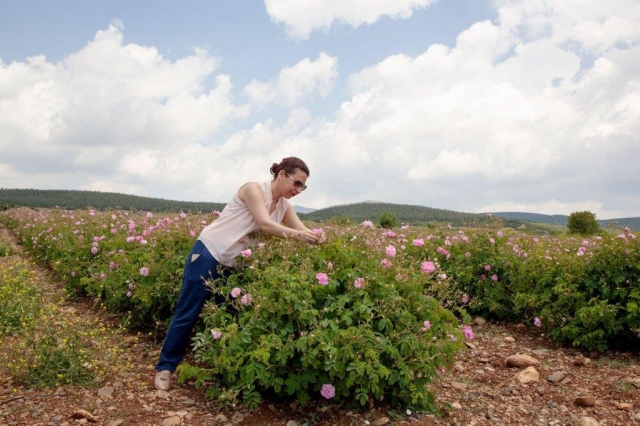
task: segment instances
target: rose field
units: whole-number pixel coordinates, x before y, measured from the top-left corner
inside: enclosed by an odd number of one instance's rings
[[[499,220],[486,227],[440,228],[406,225],[392,230],[377,228],[369,221],[351,225],[334,223],[308,224],[328,237],[323,245],[308,245],[296,241],[256,235],[257,243],[244,251],[226,283],[210,282],[211,290],[227,299],[223,305],[207,304],[193,337],[193,355],[177,369],[180,380],[195,384],[207,397],[224,405],[254,407],[262,402],[328,400],[338,404],[364,406],[382,402],[429,412],[437,411],[436,399],[430,386],[474,337],[473,316],[526,326],[566,347],[595,351],[636,346],[640,324],[640,244],[632,230],[622,229],[592,237],[535,235],[501,227]],[[51,269],[64,282],[68,295],[97,300],[129,330],[164,333],[179,294],[184,260],[201,229],[216,218],[216,212],[204,215],[147,213],[120,211],[72,211],[19,208],[0,213],[0,221],[13,232],[35,260]],[[0,336],[15,335],[30,327],[29,293],[7,278],[0,299]],[[90,362],[73,377],[58,377],[51,386],[86,379],[97,373]],[[53,348],[57,336],[47,336]],[[18,297],[23,307],[15,309]],[[30,368],[38,371],[37,361]]]

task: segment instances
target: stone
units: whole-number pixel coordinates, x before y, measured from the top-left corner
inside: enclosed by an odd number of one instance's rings
[[[460,405],[458,402],[455,402],[451,404],[452,407],[456,409],[462,409],[461,403]]]
[[[514,338],[510,336],[509,336],[504,339],[504,340],[508,342],[513,343],[515,342],[515,338]]]
[[[533,367],[529,367],[524,370],[516,374],[516,377],[519,382],[525,384],[523,383],[537,382],[539,379],[539,374],[537,370]]]
[[[547,349],[542,348],[544,349],[536,349],[532,351],[533,354],[539,356],[541,356],[549,353],[551,351]]]
[[[636,387],[636,388],[640,388],[640,379],[636,378],[626,377],[619,381],[624,384],[630,384]]]
[[[114,420],[108,423],[108,426],[120,426],[124,424],[124,419],[116,419],[118,420]]]
[[[522,354],[515,354],[507,357],[506,362],[507,366],[520,367],[518,368],[527,367],[539,364],[538,360],[528,355]]]
[[[215,421],[221,423],[226,423],[228,420],[226,416],[224,414],[220,413],[215,417]]]
[[[556,383],[564,379],[566,375],[565,374],[564,372],[560,371],[555,371],[557,372],[553,372],[550,376],[548,376],[546,380],[553,383]]]
[[[632,410],[633,408],[633,404],[631,403],[619,403],[618,406],[619,409],[624,410]]]
[[[578,425],[581,426],[600,426],[600,423],[592,417],[588,417],[584,416],[586,417],[581,417],[578,421]]]
[[[572,379],[568,377],[565,377],[560,383],[564,385],[568,384],[572,382]]]
[[[465,344],[468,348],[472,349],[476,349],[476,345],[473,344],[473,343],[466,341],[465,340]]]
[[[181,425],[181,418],[178,416],[172,416],[167,418],[162,421],[162,426],[177,426]]]
[[[98,422],[97,418],[87,411],[82,409],[73,413],[71,417],[72,418],[76,420],[81,420],[83,419],[89,422],[96,423]]]
[[[591,407],[595,406],[596,402],[596,398],[591,396],[585,396],[581,397],[577,397],[574,402],[576,405],[584,407]]]
[[[387,417],[382,417],[372,422],[371,423],[372,426],[380,426],[388,424],[390,421],[391,420]]]
[[[102,398],[109,397],[113,394],[114,390],[114,388],[112,387],[103,387],[98,390],[98,396]]]
[[[296,421],[292,420],[291,420],[287,422],[286,426],[300,426],[300,423]]]
[[[452,382],[451,381],[451,386],[459,390],[466,390],[468,386],[466,383],[458,382],[454,382],[456,381]]]
[[[477,326],[481,326],[485,324],[486,324],[486,320],[484,318],[480,317],[476,317],[474,320],[474,322]]]
[[[166,391],[162,390],[156,390],[155,394],[157,398],[165,399],[169,399],[170,397],[170,393]]]

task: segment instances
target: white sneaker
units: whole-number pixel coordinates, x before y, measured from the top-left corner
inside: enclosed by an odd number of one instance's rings
[[[155,388],[159,390],[168,391],[170,387],[170,382],[171,372],[168,370],[164,370],[157,373],[155,377],[154,384]]]

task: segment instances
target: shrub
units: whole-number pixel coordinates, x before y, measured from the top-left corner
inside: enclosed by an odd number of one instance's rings
[[[250,266],[230,277],[226,283],[213,283],[215,291],[229,298],[227,304],[219,307],[208,303],[203,315],[206,327],[195,339],[197,366],[181,365],[179,371],[181,380],[195,378],[197,386],[206,385],[208,395],[230,404],[239,400],[251,406],[256,406],[263,397],[278,398],[294,397],[304,403],[311,398],[327,397],[326,388],[335,389],[334,400],[354,400],[363,405],[371,399],[387,401],[434,410],[434,396],[426,389],[441,367],[450,365],[461,345],[457,319],[430,294],[430,289],[437,281],[435,274],[425,274],[410,256],[395,256],[391,268],[381,267],[379,256],[362,256],[367,240],[375,237],[374,231],[354,228],[340,236],[332,235],[327,244],[320,246],[303,246],[293,241],[271,241],[262,250],[257,250]],[[241,289],[241,295],[235,298],[229,296],[235,287]],[[216,375],[214,385],[208,381]]]
[[[569,217],[567,225],[570,234],[578,234],[584,236],[596,235],[600,230],[600,226],[596,219],[595,214],[588,211],[583,211],[581,212],[573,212]]]
[[[398,225],[398,217],[393,214],[387,211],[386,211],[381,214],[381,215],[378,220],[380,227],[387,229],[391,229],[397,227]]]
[[[43,302],[41,293],[35,285],[34,279],[28,270],[18,261],[14,261],[9,263],[4,263],[0,265],[0,336],[19,333],[20,334],[32,329],[38,320],[43,309]]]

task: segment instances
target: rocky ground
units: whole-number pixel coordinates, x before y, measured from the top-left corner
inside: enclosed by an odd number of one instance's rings
[[[534,327],[488,323],[478,318],[474,327],[475,337],[458,357],[452,370],[443,373],[440,381],[431,386],[443,414],[437,417],[400,408],[368,407],[364,410],[319,402],[302,407],[295,403],[264,404],[255,410],[238,408],[227,412],[204,398],[201,391],[188,384],[176,385],[168,392],[156,390],[151,386],[160,345],[152,336],[127,334],[115,325],[114,319],[97,309],[95,303],[85,301],[61,301],[58,306],[59,315],[74,318],[69,323],[87,327],[94,323],[111,325],[101,329],[104,358],[109,365],[90,387],[63,386],[53,389],[27,389],[15,381],[5,368],[11,361],[11,340],[1,341],[3,349],[0,353],[5,360],[5,367],[0,367],[0,425],[73,425],[86,423],[105,425],[302,425],[306,424],[343,425],[519,425],[626,425],[640,423],[640,379],[639,356],[634,353],[582,353],[574,349],[557,347]],[[44,269],[31,265],[47,292],[60,293],[63,285]],[[0,229],[0,241],[10,241],[12,236],[4,229]],[[15,245],[18,259],[25,255]]]

